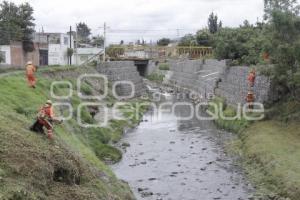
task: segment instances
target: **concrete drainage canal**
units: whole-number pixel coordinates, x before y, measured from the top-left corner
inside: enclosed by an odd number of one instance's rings
[[[216,129],[213,122],[205,121],[200,121],[196,119],[185,121],[181,121],[173,115],[166,113],[161,113],[161,118],[150,112],[145,115],[141,124],[135,129],[127,133],[124,137],[122,143],[129,144],[124,153],[122,161],[112,167],[119,178],[124,180],[129,183],[137,199],[156,200],[216,200],[220,199],[229,200],[240,200],[251,199],[253,190],[232,158],[226,154],[223,147],[224,141],[230,141],[233,136],[229,133]],[[180,113],[186,112],[185,108],[181,107]]]

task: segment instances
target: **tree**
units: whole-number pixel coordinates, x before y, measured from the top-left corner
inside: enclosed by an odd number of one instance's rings
[[[253,64],[254,65],[262,62],[261,55],[267,45],[269,41],[267,40],[263,30],[257,27],[251,26],[242,26],[239,28],[223,28],[217,33],[213,35],[213,42],[214,50],[215,54],[218,59],[230,59],[234,60],[234,63],[239,64],[245,64],[249,65]]]
[[[76,27],[78,39],[78,41],[84,42],[88,43],[86,42],[89,42],[89,37],[91,34],[91,30],[87,25],[87,24],[83,22],[79,22],[81,23],[78,23]]]
[[[94,36],[93,38],[92,36],[91,45],[94,47],[103,47],[104,45],[104,37],[102,36]]]
[[[19,26],[20,24],[22,31],[23,29],[23,41],[31,41],[32,39],[32,35],[34,32],[34,28],[35,24],[33,23],[34,19],[33,14],[34,10],[33,9],[28,3],[24,3],[19,6]]]
[[[171,39],[167,38],[162,38],[157,41],[157,45],[162,46],[166,46],[170,44],[171,43]]]
[[[0,44],[9,44],[11,40],[18,41],[28,42],[30,43],[32,39],[32,35],[34,32],[34,25],[33,8],[27,3],[20,4],[19,6],[11,2],[3,1],[0,5]]]
[[[216,15],[212,12],[209,16],[208,21],[208,26],[210,33],[215,34],[217,32],[218,32],[219,29],[222,28],[222,21],[219,21],[218,23],[218,16]]]
[[[188,34],[186,35],[180,39],[178,46],[197,46],[197,42],[194,35],[190,34]]]
[[[299,5],[297,5],[297,0],[264,0],[264,8],[265,14],[264,16],[266,20],[270,19],[275,11],[279,11],[285,13],[292,13],[296,15],[300,14],[299,13]]]
[[[196,38],[198,45],[203,46],[207,46],[205,47],[212,46],[213,41],[212,40],[212,36],[208,30],[206,29],[202,30],[199,30],[196,34]]]
[[[240,25],[241,28],[250,28],[251,26],[250,22],[248,20],[244,20],[243,25]]]
[[[296,0],[265,0],[265,19],[267,19],[269,24],[268,29],[270,44],[270,52],[271,61],[275,64],[274,75],[274,79],[278,85],[277,89],[283,96],[287,96],[284,94],[290,93],[295,95],[296,91],[300,89],[299,78],[300,71],[299,67],[300,59],[300,21],[299,12],[300,10]]]

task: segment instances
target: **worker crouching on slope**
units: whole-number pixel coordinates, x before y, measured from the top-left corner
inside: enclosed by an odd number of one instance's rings
[[[44,106],[39,110],[36,122],[32,125],[30,129],[35,132],[41,133],[45,133],[44,132],[43,126],[44,127],[47,129],[47,134],[49,139],[53,139],[53,123],[57,122],[58,123],[62,123],[62,120],[57,119],[54,117],[54,113],[52,104],[51,100],[48,100]]]
[[[36,68],[32,63],[31,61],[28,61],[26,65],[26,73],[28,84],[30,87],[35,88],[36,80],[35,76],[34,75],[35,71],[36,73]]]

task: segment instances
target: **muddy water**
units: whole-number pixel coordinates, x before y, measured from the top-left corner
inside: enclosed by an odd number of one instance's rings
[[[243,176],[231,157],[226,155],[223,148],[224,141],[229,141],[232,137],[229,133],[217,130],[211,122],[195,120],[181,121],[170,114],[165,113],[159,118],[151,112],[144,116],[143,122],[135,129],[127,133],[123,141],[130,144],[124,153],[122,161],[112,167],[119,178],[128,182],[135,194],[137,199],[154,200],[215,200],[219,199],[234,200],[248,199],[251,197],[252,189]],[[182,110],[182,114],[186,110]]]

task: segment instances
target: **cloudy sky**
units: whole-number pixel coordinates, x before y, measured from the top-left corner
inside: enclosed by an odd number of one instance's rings
[[[154,41],[162,37],[169,37],[174,38],[207,26],[207,20],[208,16],[212,11],[218,14],[219,18],[223,21],[223,26],[237,26],[247,19],[253,23],[262,19],[263,11],[263,0],[84,0],[27,0],[33,7],[35,11],[34,15],[36,20],[36,30],[39,31],[43,27],[45,32],[66,32],[71,24],[74,28],[76,23],[81,22],[86,22],[92,30],[93,34],[103,34],[103,29],[99,28],[106,22],[110,28],[108,30],[108,40],[111,42],[119,42],[122,38],[126,42],[142,39]],[[21,3],[26,1],[20,0],[10,0],[16,3]]]

